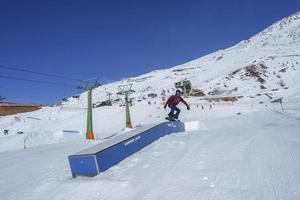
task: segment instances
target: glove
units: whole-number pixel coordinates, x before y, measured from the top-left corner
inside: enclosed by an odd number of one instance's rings
[[[165,104],[164,109],[166,109],[166,105]]]
[[[187,110],[190,110],[190,108],[191,107],[187,106]]]

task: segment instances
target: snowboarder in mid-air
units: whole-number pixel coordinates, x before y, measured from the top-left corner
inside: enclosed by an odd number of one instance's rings
[[[166,102],[164,106],[165,109],[167,106],[171,109],[169,114],[167,115],[170,117],[166,117],[167,120],[174,121],[178,120],[178,115],[179,117],[180,110],[177,106],[180,102],[184,103],[189,111],[190,109],[190,108],[186,101],[181,97],[181,91],[177,89],[175,95],[170,96]],[[175,115],[174,112],[174,111],[176,111]]]

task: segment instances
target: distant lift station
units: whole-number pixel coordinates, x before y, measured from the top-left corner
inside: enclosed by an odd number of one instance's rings
[[[73,178],[79,175],[90,176],[95,176],[100,173],[108,169],[118,163],[122,160],[135,153],[159,138],[172,133],[180,132],[184,132],[185,128],[184,123],[180,122],[164,122],[164,123],[142,127],[138,127],[132,131],[117,136],[109,140],[69,156],[69,162]]]

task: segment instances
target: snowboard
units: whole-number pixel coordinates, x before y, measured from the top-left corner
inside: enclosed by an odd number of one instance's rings
[[[174,118],[168,117],[164,118],[169,121],[181,121],[179,120]]]

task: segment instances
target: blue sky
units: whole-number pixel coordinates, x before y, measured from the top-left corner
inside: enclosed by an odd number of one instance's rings
[[[166,68],[192,60],[220,49],[224,49],[252,36],[278,20],[300,10],[300,0],[254,0],[250,1],[230,0],[107,0],[0,0],[0,65],[53,74],[81,79],[87,79],[98,76],[102,82],[110,82],[126,77],[136,76],[157,69]],[[7,97],[6,101],[19,102],[52,103],[64,97],[76,94],[75,88],[33,83],[14,80],[8,80],[0,78],[0,96]],[[8,76],[76,85],[80,83],[0,68],[0,76]]]

